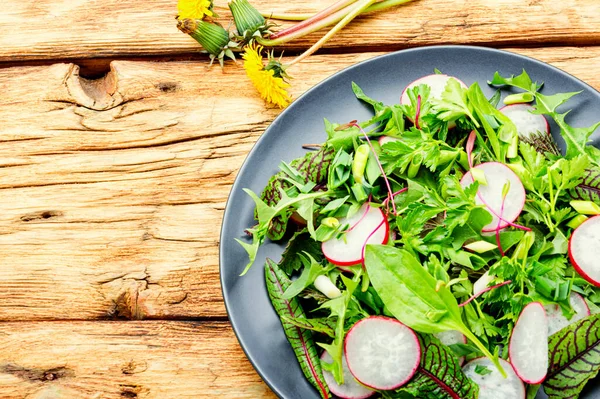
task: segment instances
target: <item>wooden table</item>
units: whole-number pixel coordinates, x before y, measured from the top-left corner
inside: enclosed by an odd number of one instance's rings
[[[175,28],[175,0],[4,0],[0,16],[0,321],[0,398],[255,398],[274,397],[246,359],[227,321],[219,285],[218,250],[220,223],[230,187],[250,148],[280,110],[266,108],[246,78],[242,68],[229,63],[223,73],[218,66],[208,70],[206,57],[198,53],[198,44]],[[360,18],[328,44],[326,49],[293,70],[293,97],[344,67],[389,51],[423,45],[459,43],[501,47],[549,62],[600,88],[600,3],[596,0],[420,0],[393,10]],[[259,9],[293,12],[314,11],[333,1],[280,1],[254,0]],[[288,55],[308,46],[319,37],[316,33],[288,47]],[[218,13],[227,18],[228,12],[219,6]]]

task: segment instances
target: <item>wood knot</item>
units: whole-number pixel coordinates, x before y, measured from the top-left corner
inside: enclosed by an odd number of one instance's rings
[[[58,211],[48,210],[50,211],[35,212],[26,214],[20,217],[20,220],[24,222],[28,222],[36,220],[46,220],[54,217],[63,216],[63,212],[59,211]]]
[[[148,366],[146,362],[144,361],[136,361],[132,359],[127,363],[123,365],[121,369],[123,374],[127,375],[131,375],[135,374],[142,373],[147,370]]]
[[[111,63],[110,71],[100,78],[94,79],[87,79],[80,76],[80,67],[72,64],[66,79],[65,83],[68,93],[73,101],[79,105],[94,110],[107,110],[115,107],[123,103],[124,99],[117,89],[118,83],[117,73]]]

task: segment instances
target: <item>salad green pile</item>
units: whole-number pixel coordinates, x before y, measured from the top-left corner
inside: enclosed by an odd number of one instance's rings
[[[332,397],[323,375],[330,372],[338,384],[343,384],[343,346],[346,333],[358,321],[378,314],[394,318],[416,331],[422,348],[420,368],[408,383],[397,389],[375,393],[383,398],[478,398],[479,387],[461,371],[459,358],[471,359],[486,356],[504,373],[498,359],[507,360],[510,336],[521,312],[531,301],[559,308],[568,320],[575,314],[570,298],[574,292],[583,297],[592,314],[573,323],[549,337],[549,366],[543,389],[552,398],[575,398],[600,369],[600,315],[600,289],[578,274],[569,261],[568,248],[572,232],[591,214],[600,214],[600,151],[587,142],[600,123],[588,128],[574,128],[566,122],[567,113],[559,110],[576,93],[541,94],[542,85],[524,73],[506,78],[497,73],[488,84],[499,89],[492,98],[486,98],[478,82],[467,87],[450,78],[441,96],[432,96],[430,87],[423,84],[406,90],[411,103],[387,105],[369,97],[354,83],[353,90],[358,99],[373,106],[374,116],[366,121],[337,124],[325,120],[326,141],[314,151],[289,163],[283,162],[260,196],[246,190],[255,203],[257,224],[247,230],[252,240],[238,240],[251,258],[243,275],[255,261],[258,249],[265,240],[290,240],[280,262],[266,260],[265,271],[269,295],[305,375],[323,398]],[[362,263],[338,266],[324,255],[321,243],[334,239],[342,240],[351,227],[343,220],[359,213],[365,203],[384,212],[389,239],[379,245],[364,245]],[[495,216],[488,206],[478,200],[478,188],[492,183],[474,166],[493,161],[508,166],[525,188],[525,202],[517,219],[484,232]],[[504,87],[512,90],[505,103],[533,102],[536,112],[556,122],[565,144],[563,156],[547,131],[521,137],[516,126],[498,107]],[[455,330],[467,337],[466,343],[444,344],[433,334]],[[533,399],[540,385],[527,385],[527,395]],[[502,187],[503,208],[511,185]],[[333,361],[321,361],[319,354],[325,350]],[[464,184],[464,175],[471,172],[472,184]],[[476,293],[473,286],[477,282],[487,289]],[[485,375],[491,370],[480,366],[475,372]],[[383,136],[394,138],[380,145],[378,139]],[[323,275],[332,285],[323,288]]]

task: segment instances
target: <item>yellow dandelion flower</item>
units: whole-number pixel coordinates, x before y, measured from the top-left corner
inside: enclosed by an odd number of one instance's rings
[[[201,19],[207,16],[213,16],[213,12],[211,10],[212,4],[212,0],[179,0],[177,6],[179,14],[179,19]]]
[[[285,107],[290,103],[291,99],[287,89],[291,86],[284,81],[282,77],[276,75],[277,69],[265,69],[263,62],[263,57],[261,56],[262,46],[249,45],[242,57],[244,60],[244,66],[247,75],[264,100],[281,108]],[[277,75],[281,75],[282,71],[278,71]]]

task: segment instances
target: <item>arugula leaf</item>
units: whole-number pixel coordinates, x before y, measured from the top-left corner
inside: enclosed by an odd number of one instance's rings
[[[549,356],[550,364],[548,374],[544,384],[544,390],[550,399],[577,398],[587,382],[596,376],[600,370],[600,315],[596,314],[583,319],[550,336],[549,341]]]
[[[424,334],[418,334],[422,352],[420,366],[414,377],[403,387],[399,391],[407,393],[421,399],[453,399],[457,398],[466,399],[478,399],[479,387],[463,373],[458,359],[450,349],[444,345],[436,338],[430,335]]]
[[[359,85],[354,82],[352,82],[352,89],[354,93],[357,98],[358,99],[367,103],[373,106],[373,107],[376,112],[384,108],[384,104],[382,102],[378,101],[375,100],[370,97],[367,96],[364,92],[359,86]]]
[[[303,265],[300,255],[302,253],[308,254],[318,262],[321,262],[324,258],[320,243],[313,241],[304,229],[295,233],[289,241],[282,255],[282,258],[278,265],[286,274],[290,275],[295,271],[299,270]]]
[[[326,350],[333,360],[333,364],[330,365],[324,364],[325,369],[332,373],[337,383],[341,385],[344,381],[343,372],[342,360],[345,332],[344,328],[346,319],[346,313],[353,297],[354,292],[358,286],[362,274],[358,271],[351,280],[343,275],[340,276],[346,288],[340,297],[328,301],[322,304],[319,309],[329,309],[331,313],[330,317],[337,317],[335,329],[335,338],[331,344],[317,343]]]
[[[252,243],[247,243],[239,239],[235,239],[246,251],[249,257],[249,261],[241,275],[245,275],[254,262],[259,248],[264,242],[271,222],[278,216],[285,212],[298,207],[304,202],[309,201],[313,201],[318,198],[323,198],[331,195],[330,191],[304,194],[302,192],[295,197],[289,197],[282,189],[280,193],[281,200],[273,207],[269,206],[259,198],[251,190],[245,189],[243,190],[252,198],[256,205],[256,212],[258,219],[258,225],[247,230],[253,236]]]
[[[464,325],[456,299],[448,287],[443,285],[438,287],[437,280],[430,275],[408,251],[388,246],[378,245],[367,245],[365,252],[365,266],[372,284],[387,308],[396,318],[408,326],[420,332],[433,333],[454,330],[460,331],[478,347],[497,366],[504,376],[506,374],[498,361],[470,330]]]
[[[509,77],[503,77],[496,71],[492,80],[487,82],[489,85],[500,86],[511,86],[523,89],[523,90],[534,93],[538,91],[541,88],[542,84],[534,83],[529,76],[525,70],[523,69],[522,73],[518,76],[512,75]]]
[[[319,392],[322,398],[329,399],[330,395],[327,384],[324,379],[319,356],[313,340],[311,331],[306,329],[301,328],[281,318],[282,325],[287,338],[291,345],[303,372],[308,380]],[[305,318],[304,312],[296,298],[289,300],[283,298],[283,294],[291,284],[291,282],[285,273],[278,266],[274,261],[267,259],[265,266],[265,275],[267,290],[272,304],[279,317],[284,316],[295,319]]]
[[[335,152],[330,148],[322,147],[319,151],[307,153],[305,156],[294,160],[289,164],[282,163],[285,169],[289,169],[287,173],[283,170],[274,175],[269,181],[263,190],[260,197],[267,205],[272,206],[278,203],[281,199],[281,190],[287,191],[293,185],[287,177],[291,174],[298,173],[297,178],[299,183],[301,178],[303,183],[310,182],[317,184],[324,183],[327,179],[327,173]],[[289,210],[280,214],[270,223],[267,234],[270,239],[276,241],[282,239],[286,231],[287,223],[293,211]]]
[[[548,115],[552,117],[561,129],[561,133],[566,145],[565,158],[570,159],[581,154],[587,154],[595,165],[600,165],[600,153],[592,148],[595,147],[588,147],[587,144],[592,133],[600,126],[600,122],[586,128],[575,128],[566,123],[565,118],[568,114],[568,112],[562,114],[557,112],[557,108],[578,93],[561,93],[549,96],[542,95],[541,93],[536,93],[537,109],[537,113]]]
[[[282,297],[284,299],[290,299],[295,297],[310,285],[314,283],[315,279],[319,276],[325,274],[327,270],[320,263],[316,262],[314,258],[308,254],[300,254],[300,257],[304,266],[304,269],[302,273],[285,291]]]

